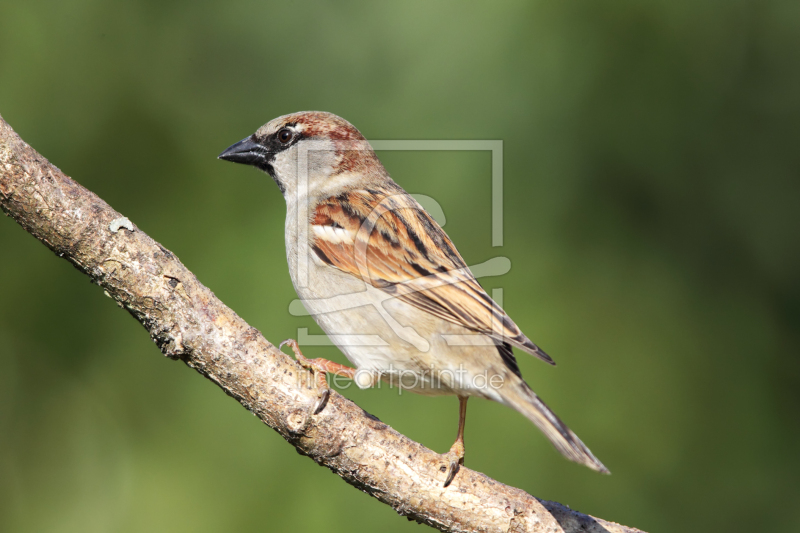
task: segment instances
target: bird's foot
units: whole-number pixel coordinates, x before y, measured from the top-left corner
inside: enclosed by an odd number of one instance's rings
[[[296,340],[292,339],[286,339],[279,346],[280,349],[287,345],[291,348],[298,363],[303,367],[311,371],[315,380],[315,386],[317,390],[317,398],[310,412],[314,415],[322,411],[330,395],[330,390],[327,383],[325,369],[318,363],[319,359],[309,359],[304,356]]]
[[[443,454],[447,461],[447,475],[443,486],[446,487],[450,485],[460,468],[460,466],[464,464],[465,450],[463,440],[457,440],[447,454]]]
[[[311,359],[306,358],[302,353],[296,340],[292,339],[287,339],[280,344],[279,348],[288,345],[292,350],[298,363],[305,368],[310,369],[316,381],[315,386],[318,392],[317,400],[311,410],[311,414],[317,414],[323,410],[330,396],[330,389],[327,382],[326,375],[330,373],[353,379],[356,371],[352,368],[321,358]]]

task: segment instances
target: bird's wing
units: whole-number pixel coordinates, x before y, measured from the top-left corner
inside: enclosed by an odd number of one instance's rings
[[[526,337],[502,309],[493,301],[476,280],[446,234],[412,197],[393,182],[384,187],[353,191],[323,200],[316,208],[312,220],[311,246],[318,257],[327,264],[356,277],[418,308],[450,322],[492,337],[502,344],[509,343],[553,365],[552,359]]]

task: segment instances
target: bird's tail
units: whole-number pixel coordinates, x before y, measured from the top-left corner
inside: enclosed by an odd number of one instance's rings
[[[503,388],[503,402],[521,413],[534,423],[547,437],[557,450],[568,459],[602,473],[610,474],[610,472],[592,453],[583,443],[549,408],[530,388],[525,382],[520,380],[519,384],[509,384]]]

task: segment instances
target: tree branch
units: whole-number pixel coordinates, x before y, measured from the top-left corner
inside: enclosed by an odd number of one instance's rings
[[[630,533],[640,531],[575,512],[557,503],[537,499],[519,489],[504,485],[480,473],[462,467],[450,487],[443,488],[445,464],[442,456],[401,435],[334,391],[320,415],[306,415],[316,397],[304,370],[214,296],[172,253],[141,231],[101,199],[69,178],[19,138],[0,116],[0,207],[26,230],[93,280],[141,323],[164,354],[185,363],[211,380],[281,435],[301,453],[333,471],[350,484],[391,506],[400,514],[444,531],[503,531]]]

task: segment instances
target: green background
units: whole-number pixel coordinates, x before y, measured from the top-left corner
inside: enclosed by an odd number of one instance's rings
[[[291,317],[287,306],[295,296],[285,265],[282,197],[270,179],[256,170],[216,160],[217,153],[277,115],[312,108],[345,116],[370,139],[502,139],[505,147],[504,247],[491,247],[491,164],[488,152],[384,152],[379,154],[394,178],[409,191],[435,197],[447,216],[446,229],[470,265],[498,256],[511,258],[510,274],[483,280],[487,288],[504,288],[504,307],[527,334],[558,361],[556,369],[518,353],[524,376],[614,473],[606,477],[565,461],[523,416],[499,405],[473,400],[467,427],[467,466],[543,498],[648,531],[787,531],[800,529],[800,361],[800,246],[800,5],[796,1],[436,2],[399,3],[220,1],[4,1],[0,5],[0,113],[26,141],[172,251],[227,304],[274,342],[296,335],[298,326],[321,332],[309,317]],[[159,352],[139,325],[78,272],[5,218],[0,230],[0,530],[9,532],[340,531],[416,531],[420,528],[303,457],[210,382]],[[342,392],[401,432],[437,451],[446,451],[456,434],[457,400],[350,389]],[[314,347],[308,353],[346,362],[333,347]]]

